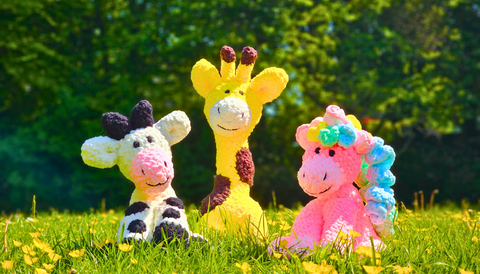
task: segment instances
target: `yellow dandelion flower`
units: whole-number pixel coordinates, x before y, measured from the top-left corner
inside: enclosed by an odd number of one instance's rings
[[[116,224],[117,222],[112,220],[108,221],[113,224]]]
[[[458,269],[460,273],[461,274],[474,274],[474,272],[458,268]]]
[[[427,254],[431,254],[433,252],[431,250],[427,248],[426,250],[425,248],[425,250]]]
[[[101,242],[92,242],[94,243],[96,247],[100,248],[104,247],[105,244]]]
[[[1,263],[3,269],[9,270],[13,268],[14,263],[15,262],[10,260],[6,260]]]
[[[14,246],[19,247],[23,244],[22,243],[18,241],[13,240],[13,242]]]
[[[287,244],[288,246],[288,241],[284,239],[280,241],[280,247],[285,248],[283,249],[288,249]]]
[[[128,245],[130,244],[121,243],[123,244],[119,244],[118,247],[121,251],[126,252],[130,251],[133,247],[133,245]]]
[[[370,266],[364,265],[362,266],[367,274],[377,274],[381,272],[384,268],[380,266]]]
[[[394,244],[398,244],[399,241],[395,239],[392,241]]]
[[[48,253],[48,255],[51,261],[55,262],[59,260],[62,256],[54,253],[55,252],[50,252],[52,253]]]
[[[251,266],[246,262],[245,262],[240,265],[239,263],[235,263],[235,266],[241,269],[243,273],[244,274],[245,274],[251,271]]]
[[[277,259],[280,259],[284,257],[285,255],[283,253],[274,251],[273,253],[273,257]]]
[[[85,249],[82,249],[78,250],[74,250],[68,253],[68,255],[74,258],[82,257],[84,255]]]
[[[33,257],[33,258],[26,254],[24,254],[24,260],[27,265],[31,265],[39,260],[37,259],[39,258]]]
[[[402,267],[398,265],[394,266],[393,267],[396,273],[401,274],[409,274],[412,270],[413,272],[413,267]]]
[[[349,235],[341,231],[338,233],[338,240],[342,241],[343,240],[348,240],[349,236]]]
[[[373,256],[372,252],[372,248],[371,247],[363,246],[359,246],[355,251],[355,253],[372,258]],[[379,252],[375,252],[375,256],[377,259],[381,257],[380,253]]]
[[[44,269],[42,269],[36,268],[34,273],[37,274],[48,274],[48,272]]]
[[[95,234],[96,233],[96,229],[92,228],[89,229],[90,233]]]
[[[433,229],[437,229],[439,227],[437,225],[433,225],[432,227]]]
[[[33,238],[36,238],[40,236],[42,234],[38,232],[33,232],[28,234]]]
[[[43,263],[42,264],[45,268],[48,272],[49,271],[53,270],[53,269],[55,266],[56,265]]]
[[[33,249],[33,245],[26,245],[22,246],[22,251],[26,254],[28,254],[34,256],[36,255],[36,253]]]
[[[361,236],[362,235],[358,232],[350,229],[349,232],[350,235],[354,238]]]
[[[476,243],[477,241],[478,243],[479,239],[477,236],[473,236],[471,240]]]
[[[336,254],[334,253],[332,254],[331,254],[329,258],[332,260],[339,260]]]
[[[303,265],[305,270],[309,273],[322,274],[336,274],[338,273],[334,267],[332,265],[328,265],[326,261],[324,260],[323,259],[320,265],[318,265],[312,262],[302,262],[302,266]]]
[[[105,238],[104,241],[105,244],[114,243],[115,241],[111,239],[107,238]]]
[[[43,251],[48,253],[53,252],[53,251],[50,246],[50,244],[42,242],[37,238],[34,238],[33,241],[34,245],[39,249]]]
[[[130,262],[133,264],[137,264],[138,262],[136,259],[132,258],[130,258]]]
[[[36,228],[41,232],[43,232],[45,230],[42,228]]]

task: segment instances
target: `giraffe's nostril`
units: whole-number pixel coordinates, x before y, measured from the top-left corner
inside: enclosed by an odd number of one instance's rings
[[[242,113],[242,118],[244,118],[244,113]]]
[[[217,108],[219,115],[220,113],[220,108],[219,107]]]

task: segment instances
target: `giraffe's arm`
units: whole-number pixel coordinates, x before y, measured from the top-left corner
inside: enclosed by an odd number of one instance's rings
[[[261,104],[264,104],[272,101],[280,95],[285,88],[289,78],[284,69],[271,67],[264,70],[251,81],[249,88],[250,92],[255,93],[257,97]]]
[[[204,59],[202,59],[196,63],[192,69],[191,75],[191,79],[194,87],[198,94],[205,98],[214,88],[220,84],[222,80],[218,71],[211,63]]]

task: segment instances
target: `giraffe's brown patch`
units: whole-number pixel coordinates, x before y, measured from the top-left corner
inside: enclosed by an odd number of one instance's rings
[[[216,175],[214,182],[214,188],[212,192],[202,201],[202,205],[200,211],[202,215],[206,214],[208,210],[212,211],[216,206],[220,205],[229,197],[230,193],[230,183],[231,185],[230,179],[224,176],[220,175]]]
[[[255,170],[254,164],[253,162],[252,155],[248,148],[244,147],[238,151],[236,155],[236,169],[241,181],[247,183],[251,186],[253,185],[253,181]]]
[[[230,63],[235,61],[236,59],[235,53],[233,49],[231,47],[227,46],[223,46],[220,53],[221,59],[227,63]]]
[[[250,47],[246,47],[242,50],[241,57],[241,64],[246,65],[250,65],[254,63],[257,57],[257,52],[254,48]]]

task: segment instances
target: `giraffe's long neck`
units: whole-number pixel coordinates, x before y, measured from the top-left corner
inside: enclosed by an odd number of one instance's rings
[[[250,190],[250,185],[246,180],[242,170],[239,171],[240,166],[245,163],[238,162],[238,156],[240,151],[248,150],[248,138],[249,134],[241,134],[243,135],[233,138],[229,138],[215,135],[216,145],[216,159],[217,175],[221,175],[230,179],[230,189],[232,190],[232,194],[235,193],[238,195],[245,195],[249,196]],[[254,170],[252,170],[252,184],[253,182],[253,174]],[[253,169],[253,162],[251,162],[252,166]]]

